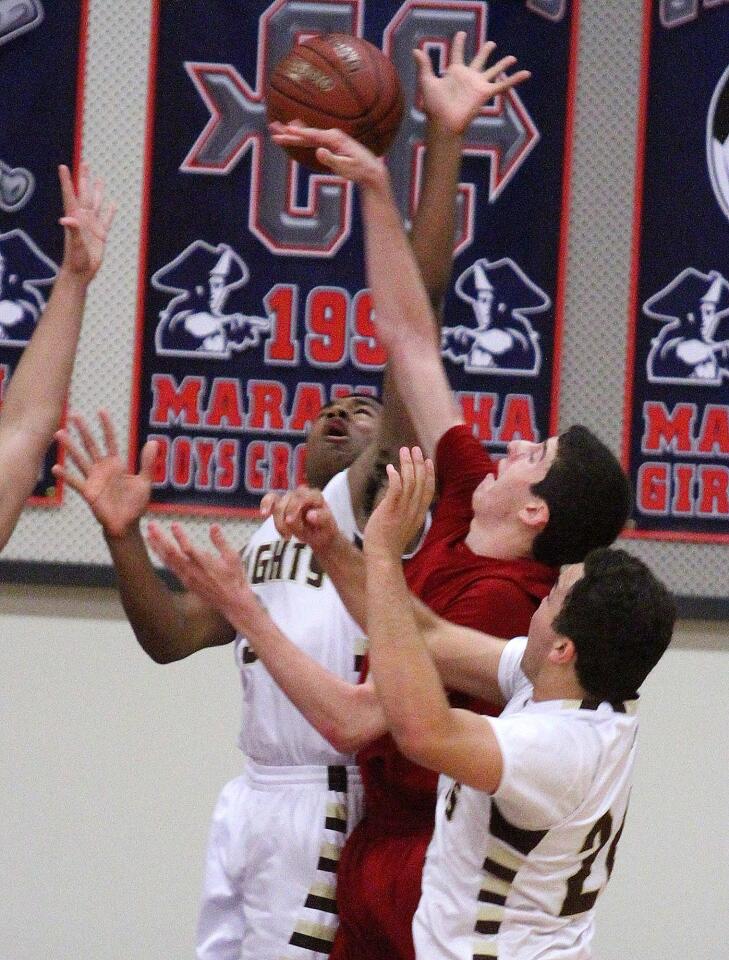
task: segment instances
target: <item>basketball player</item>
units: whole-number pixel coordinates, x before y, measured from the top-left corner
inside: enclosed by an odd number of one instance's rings
[[[434,488],[433,465],[417,451],[402,451],[399,474],[389,466],[389,490],[367,525],[364,542],[371,669],[391,730],[404,756],[441,773],[435,831],[426,859],[422,895],[413,924],[417,960],[496,958],[503,960],[590,960],[595,902],[611,874],[628,807],[636,749],[638,688],[663,654],[671,638],[676,609],[666,589],[642,562],[621,550],[596,549],[581,563],[563,568],[559,580],[532,618],[527,636],[506,642],[433,619],[424,632],[418,624],[402,569],[399,549],[421,522]],[[428,629],[476,646],[484,679],[483,695],[504,707],[498,720],[451,708],[423,638]]]
[[[225,787],[213,817],[198,940],[198,958],[280,958],[329,953],[335,930],[334,871],[344,836],[358,817],[356,768],[342,750],[333,749],[317,732],[303,723],[270,678],[276,661],[260,662],[264,654],[239,636],[235,644],[248,709],[240,743],[249,759],[243,776]],[[107,415],[101,415],[108,449],[101,452],[82,418],[74,418],[86,449],[85,453],[64,433],[60,438],[83,475],[67,481],[86,498],[103,526],[119,577],[123,603],[140,643],[153,658],[164,663],[234,639],[235,631],[218,611],[190,593],[176,598],[153,573],[137,524],[149,498],[154,446],[146,445],[139,477],[125,476]],[[494,45],[486,44],[469,67],[463,63],[464,34],[454,39],[451,67],[443,78],[430,77],[423,95],[429,126],[424,188],[413,228],[412,248],[434,299],[440,300],[447,284],[454,231],[454,202],[458,179],[463,133],[482,105],[498,91],[480,69]],[[352,685],[362,634],[342,609],[329,582],[305,546],[281,541],[271,520],[255,534],[245,553],[253,588],[296,647],[307,651]],[[386,381],[383,420],[370,400],[354,396],[326,407],[308,437],[307,477],[312,485],[324,485],[334,474],[352,464],[347,473],[334,476],[323,495],[347,534],[364,525],[382,472],[381,467],[407,435],[407,416]],[[524,77],[501,80],[500,89],[506,89]]]
[[[0,550],[4,548],[12,533],[24,504],[37,482],[47,450],[60,419],[73,367],[88,287],[102,263],[107,236],[116,208],[112,203],[103,209],[103,184],[97,180],[92,186],[87,165],[81,164],[78,195],[74,189],[68,168],[60,165],[59,172],[64,214],[59,221],[64,228],[64,256],[48,302],[36,326],[2,398],[0,413]]]

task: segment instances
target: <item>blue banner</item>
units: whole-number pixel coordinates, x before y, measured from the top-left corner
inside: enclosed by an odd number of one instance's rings
[[[624,461],[636,488],[633,537],[718,541],[729,539],[729,5],[712,0],[646,2],[633,273],[626,394]]]
[[[57,4],[33,0],[0,0],[0,85],[4,92],[0,128],[0,400],[43,310],[57,272],[63,248],[63,232],[58,223],[62,208],[57,168],[60,163],[77,165],[80,153],[87,5],[86,0]],[[58,456],[55,443],[48,453],[34,493],[33,503],[56,506],[60,501],[59,486],[50,471]]]
[[[418,106],[413,48],[421,46],[444,65],[454,33],[466,30],[468,59],[487,37],[533,72],[532,80],[489,103],[468,130],[460,191],[457,255],[445,312],[442,356],[475,435],[498,453],[514,437],[545,438],[554,424],[563,292],[563,275],[577,8],[564,0],[454,0],[450,2],[359,0],[253,2],[249,0],[162,0],[154,5],[150,103],[131,458],[150,437],[161,441],[152,506],[201,512],[250,511],[266,490],[284,488],[303,480],[305,432],[323,402],[351,389],[379,391],[385,357],[374,336],[355,190],[333,177],[307,174],[268,138],[263,95],[267,77],[295,40],[309,33],[360,34],[383,49],[397,67],[406,100],[405,118],[387,158],[404,220],[410,220],[420,187],[425,119]],[[498,322],[507,323],[513,348],[497,357],[486,349],[483,333]],[[478,292],[491,288],[491,304]]]

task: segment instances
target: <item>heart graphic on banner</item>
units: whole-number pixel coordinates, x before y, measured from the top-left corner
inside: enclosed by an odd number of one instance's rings
[[[11,168],[0,161],[0,209],[6,212],[12,212],[20,209],[28,203],[34,191],[35,183],[32,173],[24,168]]]

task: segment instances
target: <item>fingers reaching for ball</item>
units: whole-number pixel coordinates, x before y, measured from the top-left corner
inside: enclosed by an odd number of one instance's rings
[[[274,121],[269,126],[273,141],[284,148],[308,148],[316,151],[316,159],[322,166],[338,175],[364,186],[376,187],[387,184],[388,178],[384,162],[366,147],[342,131],[335,129],[325,130],[303,126],[297,120],[286,124]]]

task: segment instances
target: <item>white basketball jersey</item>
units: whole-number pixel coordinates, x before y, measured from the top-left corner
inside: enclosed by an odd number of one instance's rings
[[[494,796],[441,776],[435,833],[427,854],[422,896],[413,924],[417,960],[494,960],[588,960],[591,955],[595,901],[610,876],[627,809],[636,747],[637,719],[634,713],[635,701],[615,705],[573,701],[531,701],[532,686],[519,668],[527,639],[520,637],[506,645],[499,667],[499,683],[508,704],[500,718],[490,720],[504,757],[502,781]]]
[[[308,546],[297,540],[285,541],[277,533],[273,520],[269,518],[254,534],[245,549],[244,556],[249,581],[276,624],[291,641],[320,664],[347,681],[356,683],[365,646],[363,633],[347,612],[330,580],[322,571]],[[310,725],[278,687],[245,638],[239,635],[236,639],[235,650],[242,680],[244,706],[239,745],[245,755],[262,764],[285,765],[338,765],[354,763],[353,758],[339,753]],[[356,529],[346,471],[336,475],[322,491],[343,534],[352,540]]]

